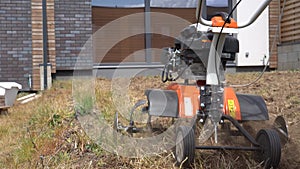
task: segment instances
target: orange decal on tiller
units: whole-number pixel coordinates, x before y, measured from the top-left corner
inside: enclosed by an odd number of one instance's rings
[[[239,102],[235,93],[233,89],[233,88],[226,87],[224,91],[224,114],[229,115],[237,120],[242,120],[241,117],[240,107]]]

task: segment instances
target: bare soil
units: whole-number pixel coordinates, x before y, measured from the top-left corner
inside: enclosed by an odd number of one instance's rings
[[[266,101],[270,116],[270,120],[267,124],[261,123],[253,123],[258,127],[270,126],[273,122],[276,116],[280,115],[284,116],[286,120],[288,125],[289,139],[288,143],[283,147],[282,152],[282,156],[280,166],[279,168],[290,169],[292,168],[295,169],[300,167],[300,132],[299,128],[300,124],[300,72],[288,71],[290,72],[276,72],[266,73],[263,78],[253,85],[243,88],[237,88],[236,90],[237,92],[257,94],[262,96]],[[237,75],[228,75],[229,83],[234,84],[238,83],[239,84],[247,83],[253,81],[256,75],[235,74]]]

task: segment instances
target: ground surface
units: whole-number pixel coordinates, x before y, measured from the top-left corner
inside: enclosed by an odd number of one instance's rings
[[[55,82],[54,86],[51,90],[44,92],[42,97],[34,101],[24,105],[18,104],[9,110],[9,114],[0,114],[0,168],[176,168],[174,164],[174,158],[172,152],[166,152],[153,157],[147,157],[140,159],[121,157],[107,152],[89,139],[82,128],[75,115],[72,94],[72,83],[69,81],[65,82]],[[256,94],[263,96],[267,104],[270,114],[272,118],[278,115],[283,115],[287,120],[289,127],[290,141],[282,148],[282,157],[279,169],[294,169],[299,168],[300,164],[300,93],[300,72],[294,71],[287,72],[275,72],[267,73],[256,83],[248,87],[234,89],[238,92]],[[230,152],[202,151],[197,153],[194,168],[260,168],[258,163],[253,160],[251,154],[243,152]],[[159,77],[131,78],[128,95],[131,104],[142,97],[144,90],[148,88],[164,88],[168,84],[161,84]],[[97,104],[104,108],[105,115],[108,120],[112,119],[116,109],[112,104],[111,82],[109,80],[101,79],[97,81]],[[228,75],[228,84],[244,84],[253,81],[258,75],[251,73],[242,74]],[[254,127],[262,127],[270,125],[272,120],[270,124],[254,123]]]

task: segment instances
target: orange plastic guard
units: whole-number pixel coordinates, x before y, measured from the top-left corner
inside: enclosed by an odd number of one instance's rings
[[[223,19],[221,16],[216,16],[211,19],[212,23],[212,26],[215,27],[221,27],[223,26],[225,21]],[[231,23],[226,23],[224,27],[229,28],[238,28],[237,22],[233,19],[231,17],[230,22]]]
[[[179,117],[184,118],[190,118],[194,117],[199,109],[199,100],[200,92],[196,85],[183,85],[174,83],[170,85],[169,85],[167,89],[176,91],[178,96],[179,108]]]
[[[238,120],[242,120],[241,117],[240,107],[239,102],[235,93],[233,89],[234,88],[226,87],[224,91],[224,114],[229,115],[235,119]]]

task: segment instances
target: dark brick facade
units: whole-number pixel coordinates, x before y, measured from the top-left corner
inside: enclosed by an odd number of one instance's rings
[[[1,0],[0,3],[0,81],[4,82],[7,81],[13,81],[22,84],[23,89],[28,89],[28,77],[32,72],[32,59],[31,55],[32,51],[31,16],[31,0]]]
[[[22,84],[24,90],[30,89],[29,84],[29,75],[31,75],[32,79],[31,83],[34,90],[38,90],[38,86],[40,82],[39,69],[35,66],[43,62],[42,57],[42,30],[41,23],[42,19],[41,10],[42,1],[26,0],[1,0],[0,5],[0,82],[13,81]],[[48,41],[49,57],[52,64],[56,63],[56,67],[53,67],[52,73],[54,73],[58,70],[73,70],[78,56],[87,40],[92,36],[92,31],[91,0],[66,0],[62,1],[58,0],[48,0]],[[85,57],[79,61],[83,67],[92,66],[92,56],[91,41],[87,49],[84,53]],[[54,17],[52,21],[51,17]]]
[[[55,24],[56,54],[56,58],[57,70],[73,70],[77,60],[77,57],[81,51],[83,46],[92,35],[92,31],[91,0],[55,0]],[[81,63],[83,69],[85,66],[90,66],[92,63],[92,49],[87,49],[85,52],[86,57],[84,59],[80,59],[77,63]],[[87,46],[91,47],[91,44]]]

